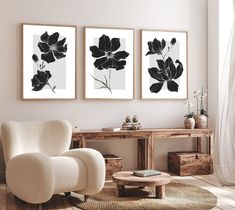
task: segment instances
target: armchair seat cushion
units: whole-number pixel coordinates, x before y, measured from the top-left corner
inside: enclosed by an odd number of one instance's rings
[[[62,192],[66,192],[84,189],[87,185],[87,171],[85,166],[83,162],[79,159],[75,157],[71,157],[60,156],[51,158],[54,166],[55,172],[55,185],[54,194]]]

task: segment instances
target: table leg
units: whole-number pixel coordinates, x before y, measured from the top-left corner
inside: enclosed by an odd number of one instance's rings
[[[201,153],[201,137],[197,137],[197,152]]]
[[[156,198],[159,199],[163,199],[165,196],[165,185],[161,185],[163,186],[156,186]]]
[[[211,163],[212,161],[211,166],[211,173],[213,173],[213,166],[214,152],[214,134],[212,133],[209,137],[209,154],[211,158]]]
[[[86,148],[86,141],[84,135],[81,139],[81,143],[80,144],[81,148]]]
[[[213,152],[214,148],[214,134],[211,134],[209,137],[209,154],[211,157],[212,159],[213,157],[214,153],[213,155],[214,151]]]
[[[138,139],[138,158],[137,167],[139,170],[143,170],[147,168],[145,168],[146,154],[145,139]]]
[[[72,149],[79,148],[80,148],[80,140],[76,140],[78,139],[74,140],[73,138],[71,146]]]
[[[154,146],[155,148],[154,144],[154,141],[152,135],[150,135],[147,141],[147,168],[150,169],[154,169],[155,167],[155,157]]]
[[[125,195],[125,186],[124,185],[116,184],[116,196],[121,197]]]

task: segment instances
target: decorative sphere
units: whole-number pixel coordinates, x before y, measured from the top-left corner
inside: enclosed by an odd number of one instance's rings
[[[135,124],[136,123],[138,122],[138,118],[137,115],[134,115],[132,120]]]
[[[129,115],[125,117],[127,118],[125,119],[126,123],[130,123],[131,121],[131,117]]]

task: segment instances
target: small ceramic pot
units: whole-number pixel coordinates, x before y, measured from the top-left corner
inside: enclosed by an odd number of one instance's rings
[[[188,129],[193,129],[195,126],[195,122],[194,118],[185,118],[184,123],[185,128]]]
[[[207,116],[203,115],[200,115],[198,114],[194,116],[195,124],[195,128],[207,128]]]

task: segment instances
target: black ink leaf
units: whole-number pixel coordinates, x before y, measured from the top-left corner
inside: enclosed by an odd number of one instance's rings
[[[157,60],[158,65],[161,70],[164,70],[165,69],[165,65],[164,60]]]
[[[162,38],[161,45],[161,49],[163,50],[165,48],[166,44],[165,40],[163,39]]]
[[[151,85],[150,90],[151,92],[158,93],[161,89],[164,83],[160,83],[162,82],[158,83],[155,83]]]
[[[152,67],[154,68],[149,68],[148,71],[151,77],[161,82],[164,82],[165,80],[164,78],[163,80],[162,74],[163,76],[162,72],[162,70],[161,72],[158,68]]]
[[[175,81],[169,80],[171,81],[167,81],[167,86],[168,90],[174,92],[178,92],[178,85]]]
[[[176,68],[173,62],[172,61],[169,65],[169,68],[167,69],[168,73],[169,77],[168,75],[169,80],[174,79],[175,79],[176,73],[177,73]]]
[[[178,60],[176,60],[176,63],[178,63],[176,75],[175,75],[174,79],[177,79],[182,75],[183,71],[183,67],[182,63]]]

